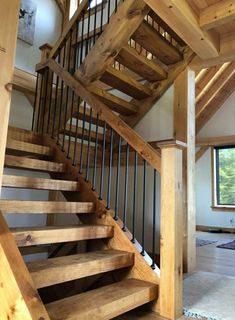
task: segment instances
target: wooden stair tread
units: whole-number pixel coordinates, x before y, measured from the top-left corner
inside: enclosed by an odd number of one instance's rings
[[[142,99],[150,97],[152,94],[152,90],[148,87],[147,86],[142,84],[133,78],[129,76],[123,72],[112,67],[108,67],[104,74],[102,76],[100,80],[114,88],[134,98],[138,99]]]
[[[2,185],[3,187],[14,188],[35,189],[45,190],[64,191],[79,191],[79,186],[80,186],[79,182],[75,181],[70,181],[51,179],[40,178],[30,177],[19,176],[9,175],[3,175],[3,180]]]
[[[114,230],[112,226],[104,225],[76,225],[70,226],[52,226],[38,227],[16,228],[12,228],[11,231],[19,248],[28,246],[55,243],[59,243],[76,241],[96,239],[100,239],[113,237],[114,233]]]
[[[155,284],[135,279],[128,279],[103,287],[77,295],[50,303],[45,306],[52,320],[57,320],[61,319],[72,320],[94,319],[99,320],[110,319],[151,301],[157,298],[157,287]]]
[[[30,262],[27,265],[33,279],[36,288],[40,288],[52,285],[86,277],[127,267],[133,266],[134,260],[134,254],[123,251],[113,250],[105,250],[78,254]]]
[[[55,172],[62,173],[66,171],[66,167],[65,164],[56,162],[41,160],[36,159],[32,159],[24,157],[10,155],[6,155],[5,158],[5,164],[4,162],[5,167],[16,168],[23,168],[29,170],[38,171],[51,172]]]
[[[124,47],[123,47],[116,58],[117,61],[128,68],[141,76],[145,79],[151,82],[162,80],[167,78],[167,72],[161,67],[156,63],[148,59],[141,54],[138,54],[136,50],[130,46],[128,45]]]
[[[82,133],[83,135],[84,140],[88,140],[89,138],[89,129],[84,128],[84,132],[83,134],[83,129],[80,127],[76,128],[75,124],[71,126],[71,133],[70,132],[70,125],[68,124],[65,129],[61,129],[61,133],[62,135],[64,131],[66,133],[64,134],[68,136],[71,134],[71,138],[72,137],[82,138]],[[91,142],[95,142],[96,140],[96,132],[92,130],[90,136]],[[99,143],[103,141],[103,133],[98,133],[97,135],[97,139]],[[108,134],[106,134],[106,141],[109,142],[110,140],[110,138]]]
[[[90,122],[90,112],[89,108],[86,108],[85,117],[84,114],[84,109],[81,105],[77,110],[74,111],[73,116],[75,118],[79,118],[79,120],[83,120],[83,116],[86,122]],[[92,124],[96,125],[97,121],[97,115],[93,109],[91,120],[92,120]],[[99,119],[99,127],[103,127],[105,122]]]
[[[132,37],[135,41],[160,60],[167,65],[176,63],[182,60],[182,56],[181,52],[168,41],[156,30],[146,21],[143,21],[142,23],[133,35]]]
[[[11,213],[37,214],[47,214],[72,213],[76,214],[81,213],[94,213],[95,209],[94,203],[90,202],[73,202],[41,201],[34,201],[12,200],[0,200],[0,211]]]
[[[98,97],[99,97],[101,101],[111,108],[114,111],[119,113],[123,115],[131,115],[135,114],[139,111],[139,107],[130,102],[129,102],[114,95],[96,86],[92,85],[91,85],[87,87],[87,88]]]
[[[50,147],[37,144],[34,144],[27,142],[16,140],[17,139],[8,138],[6,148],[8,153],[10,150],[11,154],[19,154],[23,154],[38,155],[43,156],[51,156],[52,154],[51,149]]]
[[[42,145],[43,143],[43,139],[42,135],[29,130],[8,126],[8,133],[7,137],[13,139],[15,139],[21,141],[27,142],[29,143]]]

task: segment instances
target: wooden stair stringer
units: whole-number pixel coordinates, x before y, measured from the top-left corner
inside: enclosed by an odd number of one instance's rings
[[[127,251],[135,254],[135,262],[133,268],[127,272],[126,277],[131,278],[148,281],[159,285],[159,275],[160,273],[158,267],[154,270],[151,268],[135,245],[130,240],[132,237],[129,232],[123,232],[121,228],[122,226],[122,222],[113,220],[114,211],[106,209],[106,202],[99,199],[98,193],[92,190],[92,186],[90,182],[86,182],[83,176],[79,172],[78,166],[73,166],[70,158],[69,160],[66,156],[51,138],[45,136],[45,144],[51,147],[56,161],[59,159],[67,165],[68,175],[77,177],[80,185],[80,192],[73,194],[69,192],[64,193],[64,195],[70,202],[75,195],[77,201],[85,201],[94,202],[97,212],[89,217],[80,213],[79,218],[84,224],[103,225],[103,224],[111,226],[114,228],[114,237],[106,241],[105,243],[108,249]],[[154,310],[158,310],[157,302],[155,302]]]
[[[0,213],[0,258],[1,262],[0,283],[0,296],[1,302],[0,315],[0,319],[18,319],[31,320],[38,319],[51,320],[43,304],[24,261],[8,226],[1,212]]]

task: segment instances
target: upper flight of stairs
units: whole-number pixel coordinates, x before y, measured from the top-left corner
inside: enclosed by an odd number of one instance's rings
[[[26,265],[32,278],[35,287],[38,291],[51,320],[104,319],[110,319],[158,298],[158,288],[157,284],[137,279],[132,279],[127,276],[136,263],[136,254],[132,251],[119,250],[106,247],[105,243],[115,237],[114,227],[110,225],[94,224],[83,224],[78,218],[78,223],[74,225],[51,225],[15,228],[10,229],[16,243],[20,250],[27,247],[36,248],[42,248],[46,246],[52,253],[43,259],[30,261]],[[3,178],[3,187],[9,188],[60,191],[69,194],[79,195],[82,185],[78,179],[65,180],[64,175],[67,171],[66,163],[58,163],[53,160],[53,148],[44,145],[42,136],[23,129],[9,128],[5,162],[5,167],[18,170],[17,175],[8,172]],[[0,210],[4,213],[57,215],[62,212],[66,218],[66,214],[74,213],[80,216],[97,214],[94,202],[46,201],[24,201],[15,199],[9,200],[1,199],[0,204]],[[87,250],[78,251],[72,254],[58,257],[53,249],[57,246],[68,242],[75,243],[86,243]],[[103,285],[94,285],[96,280],[92,280],[93,285],[89,285],[89,279],[95,277],[102,278],[105,274],[109,274],[112,280],[104,281]],[[34,177],[32,171],[52,173],[51,178],[42,178]],[[61,295],[58,301],[56,296],[48,302],[47,291],[51,297],[54,288],[59,285],[57,289]],[[75,290],[77,281],[83,281],[81,286],[84,290]],[[100,243],[100,249],[93,248],[91,243]],[[24,176],[25,170],[31,172],[30,176]],[[71,295],[64,291],[70,286]],[[22,176],[18,173],[22,171]]]

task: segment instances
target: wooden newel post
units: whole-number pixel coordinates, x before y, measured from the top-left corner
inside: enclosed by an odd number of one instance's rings
[[[183,236],[183,209],[182,184],[183,149],[187,146],[183,143],[176,140],[172,141],[165,141],[158,144],[161,149],[161,220],[160,265],[160,315],[170,319],[176,319],[182,315],[183,304],[182,300],[183,292]]]
[[[39,77],[36,96],[36,101],[35,108],[36,108],[34,120],[34,126],[33,124],[34,131],[42,132],[44,128],[43,127],[43,117],[45,121],[49,100],[50,85],[52,80],[52,72],[46,68],[40,72]],[[46,63],[46,62],[49,57],[50,53],[52,49],[52,46],[47,43],[39,47],[40,51],[41,49],[41,59],[40,64]]]

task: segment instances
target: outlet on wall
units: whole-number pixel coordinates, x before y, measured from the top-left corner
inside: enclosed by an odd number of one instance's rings
[[[233,225],[234,223],[234,218],[231,218],[230,220],[230,224]]]

